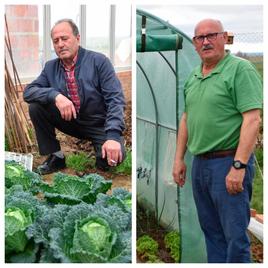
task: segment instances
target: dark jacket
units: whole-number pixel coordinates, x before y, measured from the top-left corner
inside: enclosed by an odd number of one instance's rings
[[[107,135],[107,139],[118,139],[124,129],[124,122],[123,117],[125,102],[120,82],[116,76],[114,69],[108,58],[102,54],[79,47],[77,63],[75,69],[75,76],[78,87],[78,94],[79,92],[81,107],[80,105],[79,117],[85,119],[91,126],[104,126]],[[65,78],[64,69],[59,58],[47,62],[39,77],[26,87],[23,95],[24,99],[27,103],[38,102],[42,104],[47,104],[55,102],[55,97],[60,93],[68,97]]]

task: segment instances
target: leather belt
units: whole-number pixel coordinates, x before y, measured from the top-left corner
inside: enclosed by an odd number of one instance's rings
[[[234,156],[236,152],[236,149],[233,149],[229,150],[224,150],[211,152],[207,152],[202,154],[196,155],[197,156],[204,159],[208,159],[221,158],[229,156]]]

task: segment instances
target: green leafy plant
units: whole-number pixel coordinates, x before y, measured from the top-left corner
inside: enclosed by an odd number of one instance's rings
[[[254,154],[255,152],[256,160],[257,161],[259,166],[262,172],[263,170],[263,149],[261,148],[256,148]]]
[[[19,164],[14,161],[6,161],[5,166],[5,187],[9,188],[14,185],[22,185],[24,190],[29,190],[33,192],[37,192],[38,191],[38,187],[41,182],[41,178],[38,174],[25,169],[22,165]]]
[[[27,230],[32,224],[39,216],[40,210],[42,206],[41,202],[36,198],[29,192],[24,192],[22,185],[15,185],[6,190],[5,207],[5,256],[7,262],[25,262],[25,260],[31,260],[31,262],[35,262],[35,254],[37,246],[33,244],[33,243],[27,235]],[[31,249],[29,252],[29,247]]]
[[[86,153],[80,152],[79,153],[67,155],[66,160],[66,166],[78,172],[83,172],[87,170],[85,169],[92,168],[93,168],[95,164],[95,160],[91,158],[87,158],[89,157],[85,154]]]
[[[163,262],[159,257],[155,255],[147,254],[148,261],[146,262],[149,263],[163,263]]]
[[[255,209],[256,209],[257,213],[262,214],[263,212],[263,149],[261,148],[256,148],[254,153],[255,153],[256,160],[255,165],[255,174],[253,182],[253,189],[251,203],[251,207]]]
[[[41,260],[49,259],[54,259],[54,262],[97,263],[113,262],[114,263],[131,261],[131,232],[127,225],[127,220],[129,216],[116,206],[112,206],[105,208],[96,204],[92,205],[83,203],[73,206],[66,206],[70,208],[62,211],[62,205],[57,205],[51,210],[43,216],[42,225],[38,224],[32,226],[31,231],[36,242],[43,241],[46,246],[42,253]],[[49,223],[50,225],[43,223]]]
[[[54,175],[52,185],[44,182],[40,185],[40,189],[43,193],[45,198],[50,202],[56,204],[67,204],[71,205],[73,204],[77,204],[83,201],[89,203],[95,203],[98,193],[106,193],[111,187],[113,181],[106,180],[101,176],[97,174],[89,174],[82,177],[74,176],[59,172]]]
[[[165,236],[164,240],[166,248],[170,250],[171,257],[175,260],[176,263],[180,262],[180,236],[178,232],[176,231],[172,231],[168,233]]]
[[[153,238],[148,235],[142,235],[137,241],[137,251],[141,259],[146,260],[146,262],[153,263],[160,263],[161,261],[158,257],[157,255],[158,251],[158,244]]]
[[[17,207],[13,207],[15,208],[10,208],[5,212],[6,230],[6,244],[7,242],[6,250],[9,251],[22,252],[24,250],[27,243],[27,238],[25,233],[25,229],[32,223],[31,216],[31,210],[23,210]]]
[[[110,195],[105,194],[111,187],[111,183],[98,174],[88,174],[82,177],[68,175],[61,173],[56,173],[52,184],[48,184],[42,181],[38,184],[38,195],[40,199],[33,195],[29,187],[23,187],[25,183],[24,178],[24,169],[18,166],[6,167],[9,181],[5,195],[5,262],[20,263],[92,263],[131,263],[131,193],[122,188],[114,189]],[[15,181],[17,185],[12,185],[10,181]]]
[[[130,191],[129,193],[125,188],[116,188],[112,190],[112,195],[108,195],[100,194],[99,193],[97,202],[102,202],[102,205],[106,206],[109,205],[114,205],[114,204],[120,207],[126,211],[128,211],[130,212],[132,204],[131,195]]]
[[[114,168],[113,167],[113,172],[116,174],[122,174],[131,175],[132,169],[132,155],[131,151],[127,150],[126,155],[126,157],[122,163]]]
[[[116,188],[112,190],[112,194],[111,195],[107,195],[103,194],[102,193],[98,194],[96,202],[99,206],[105,207],[107,208],[111,206],[116,206],[129,216],[128,219],[128,223],[123,222],[124,226],[126,223],[127,225],[131,230],[131,208],[132,204],[131,199],[131,193],[126,190],[127,189],[121,188]]]

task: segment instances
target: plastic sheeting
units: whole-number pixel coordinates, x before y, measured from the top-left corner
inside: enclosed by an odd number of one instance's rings
[[[191,168],[191,155],[186,153],[187,177],[186,185],[180,189],[174,184],[172,176],[172,169],[176,146],[176,136],[179,119],[184,110],[183,86],[186,79],[195,66],[199,63],[199,59],[189,38],[175,27],[165,22],[160,19],[138,9],[136,18],[137,28],[137,37],[139,42],[142,32],[152,36],[163,36],[163,41],[166,36],[178,35],[183,40],[182,45],[182,49],[175,48],[169,51],[159,51],[160,46],[156,45],[156,51],[137,53],[137,158],[137,199],[140,205],[150,210],[154,211],[161,225],[179,231],[181,238],[181,262],[188,263],[195,263],[206,262],[206,258],[204,238],[198,220],[192,193],[190,172]],[[142,16],[146,16],[146,31],[142,30],[143,26]]]

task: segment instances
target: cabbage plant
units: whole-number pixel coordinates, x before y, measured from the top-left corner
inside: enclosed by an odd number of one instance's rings
[[[122,212],[120,208],[113,206],[107,208],[96,205],[81,203],[81,204],[73,206],[67,214],[61,227],[53,228],[49,231],[50,245],[55,258],[60,260],[60,262],[94,263],[119,262],[124,262],[126,263],[131,261],[131,233],[128,224],[128,220],[129,216]]]
[[[34,245],[32,240],[27,236],[27,230],[39,216],[42,203],[35,197],[29,192],[24,192],[22,185],[15,185],[6,190],[5,207],[5,254],[7,262],[25,262],[25,260],[30,262],[35,261],[35,254],[37,249],[36,245]]]
[[[101,176],[97,174],[89,174],[82,177],[75,176],[66,174],[59,172],[54,175],[52,184],[43,183],[40,185],[40,189],[44,194],[45,198],[51,203],[58,204],[65,204],[72,205],[77,204],[83,201],[89,203],[95,203],[98,193],[106,193],[111,187],[113,181],[106,180]]]
[[[32,214],[32,210],[28,209],[24,209],[24,210],[17,207],[12,207],[14,208],[9,208],[5,213],[5,231],[6,237],[5,235],[6,243],[6,252],[13,252],[11,251],[19,252],[23,252],[27,243],[28,240],[25,233],[26,228],[32,223],[31,214]]]
[[[5,185],[8,189],[14,185],[22,185],[24,190],[28,190],[34,193],[38,191],[38,187],[41,181],[41,176],[36,173],[30,171],[26,169],[21,165],[19,164],[14,161],[6,161],[5,166]]]
[[[131,227],[131,222],[132,224],[131,215],[131,210],[132,204],[131,197],[131,193],[129,192],[124,188],[114,188],[111,195],[99,194],[97,197],[96,204],[108,208],[114,206],[119,208],[110,211],[114,211],[114,213],[118,213],[119,209],[128,217],[127,222],[128,223],[123,223],[124,226],[126,224],[130,229]],[[118,222],[119,225],[122,222]],[[123,219],[123,217],[120,218]]]
[[[112,182],[97,174],[88,174],[82,177],[73,176],[61,173],[55,174],[52,185],[42,181],[38,174],[27,171],[17,163],[6,163],[5,224],[5,262],[24,263],[125,263],[131,262],[131,194],[125,189],[114,189],[111,195],[104,194],[111,188]],[[32,195],[39,192],[37,196]]]

